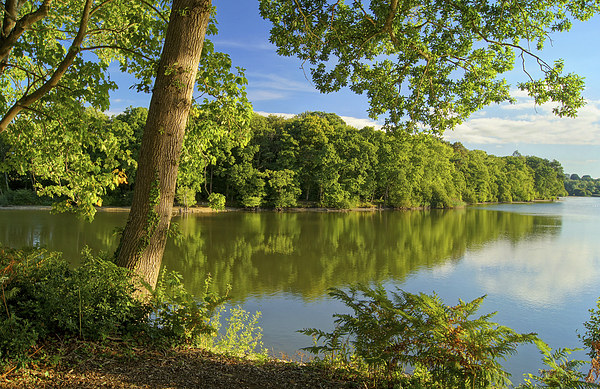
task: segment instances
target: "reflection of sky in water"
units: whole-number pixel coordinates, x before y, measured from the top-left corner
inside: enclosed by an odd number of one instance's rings
[[[546,204],[523,204],[487,206],[481,208],[558,217],[561,223],[557,234],[537,233],[517,242],[501,239],[467,251],[461,261],[444,264],[427,272],[416,273],[399,287],[409,291],[436,292],[450,305],[459,299],[470,300],[482,295],[487,295],[481,312],[497,311],[494,321],[522,332],[535,332],[553,348],[566,347],[574,348],[582,346],[576,334],[584,332],[583,323],[590,318],[588,310],[595,306],[600,292],[600,241],[598,235],[600,228],[600,199],[584,198],[569,198],[568,201]],[[517,355],[502,364],[513,373],[513,382],[520,382],[522,373],[542,368],[540,355],[534,346],[522,346]],[[583,352],[575,352],[573,357],[587,359]]]
[[[569,303],[569,298],[588,292],[595,293],[600,277],[600,247],[597,234],[600,229],[600,199],[575,199],[569,201],[549,204],[517,205],[506,206],[506,210],[524,211],[533,211],[537,214],[557,215],[561,218],[562,224],[559,235],[534,235],[525,240],[513,243],[502,240],[490,243],[480,250],[466,253],[461,264],[472,269],[477,283],[483,286],[487,293],[502,294],[521,300],[527,305],[548,306]]]
[[[522,300],[528,304],[544,306],[564,303],[569,297],[580,293],[596,284],[600,274],[600,261],[599,248],[582,241],[582,244],[561,238],[554,240],[543,237],[518,243],[514,245],[509,242],[502,241],[494,243],[480,251],[467,253],[464,258],[464,264],[473,268],[476,275],[476,282],[482,284],[489,293],[506,294]]]

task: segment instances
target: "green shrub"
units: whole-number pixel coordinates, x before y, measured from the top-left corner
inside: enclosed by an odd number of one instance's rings
[[[176,199],[178,204],[183,207],[188,208],[196,204],[196,200],[195,198],[196,192],[191,188],[183,186],[178,186],[176,192]]]
[[[222,194],[213,192],[208,197],[209,207],[214,210],[224,210],[225,208],[226,201],[226,197]]]
[[[399,290],[390,299],[382,286],[371,288],[360,285],[351,288],[348,293],[338,289],[331,289],[330,296],[341,301],[352,310],[352,314],[334,314],[336,327],[330,334],[317,329],[304,329],[299,332],[315,337],[315,341],[323,340],[324,344],[306,348],[311,352],[324,355],[324,359],[360,369],[365,367],[371,375],[392,379],[403,376],[408,366],[414,369],[413,378],[418,380],[417,386],[436,388],[481,388],[493,386],[505,386],[509,384],[509,375],[498,362],[515,352],[519,344],[532,342],[537,339],[535,334],[519,334],[508,328],[489,321],[494,314],[483,315],[477,318],[471,318],[479,308],[484,296],[467,303],[461,301],[455,306],[446,306],[437,295],[413,294]]]
[[[600,299],[597,299],[596,308],[589,309],[590,319],[584,323],[585,330],[586,330],[584,334],[580,334],[579,337],[582,341],[591,360],[591,368],[589,374],[590,381],[596,382],[600,382]]]
[[[253,196],[249,195],[247,196],[243,196],[241,200],[241,204],[246,208],[258,208],[262,204],[262,200],[263,200],[262,196]]]
[[[135,288],[132,274],[127,270],[116,265],[102,256],[92,256],[88,249],[83,252],[82,265],[72,269],[59,253],[38,249],[17,250],[0,248],[0,362],[23,358],[30,348],[49,338],[99,340],[109,337],[125,337],[159,346],[204,346],[216,351],[239,355],[254,354],[254,349],[260,346],[261,329],[257,325],[259,313],[251,317],[244,311],[238,308],[232,310],[225,333],[219,335],[220,319],[227,296],[218,296],[210,291],[211,279],[206,279],[206,288],[202,296],[194,296],[184,288],[181,276],[174,272],[162,271],[156,289],[151,292],[151,298],[143,302],[134,297]]]
[[[108,261],[85,254],[82,265],[72,270],[59,253],[46,251],[42,249],[16,250],[0,249],[0,275],[2,282],[3,318],[5,331],[0,331],[0,356],[4,358],[22,353],[41,339],[51,336],[69,337],[76,336],[85,339],[100,339],[112,335],[122,335],[131,331],[135,326],[143,326],[148,309],[133,298],[133,286],[128,271]]]
[[[267,352],[264,348],[261,340],[262,336],[262,330],[258,323],[261,313],[257,312],[253,315],[238,306],[231,308],[227,311],[223,305],[211,320],[215,332],[206,336],[204,342],[200,345],[204,348],[212,350],[216,352],[241,357],[266,357]],[[223,314],[229,313],[229,317],[225,319],[227,324],[224,331],[221,331]]]
[[[182,345],[197,346],[204,341],[205,336],[215,333],[216,329],[211,320],[215,314],[218,307],[228,300],[228,296],[218,296],[210,291],[211,280],[210,276],[206,281],[206,288],[202,296],[195,296],[186,290],[182,282],[182,277],[178,273],[162,270],[156,288],[153,292],[150,304],[152,308],[151,321],[154,338],[171,346]]]

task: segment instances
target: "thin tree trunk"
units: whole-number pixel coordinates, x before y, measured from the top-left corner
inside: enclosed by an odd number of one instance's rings
[[[141,145],[136,182],[131,210],[116,253],[117,264],[134,271],[151,287],[155,287],[157,281],[170,224],[180,152],[191,104],[191,100],[205,35],[211,10],[211,0],[173,0],[172,10],[159,65]]]

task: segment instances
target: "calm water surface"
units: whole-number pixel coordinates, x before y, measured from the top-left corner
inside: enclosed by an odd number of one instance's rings
[[[580,347],[577,335],[600,294],[600,198],[568,198],[554,203],[494,205],[447,211],[292,213],[251,213],[239,212],[191,215],[176,218],[185,237],[182,245],[168,244],[164,265],[183,274],[188,288],[200,291],[207,274],[211,274],[218,290],[224,291],[228,283],[232,285],[233,303],[251,311],[261,311],[264,345],[275,352],[293,355],[299,348],[311,345],[311,339],[294,331],[305,327],[332,328],[332,313],[344,311],[344,307],[327,297],[327,287],[343,287],[356,282],[380,282],[390,289],[399,287],[410,292],[436,292],[449,304],[487,295],[481,313],[497,311],[496,321],[522,332],[535,332],[553,347]],[[96,250],[113,250],[115,246],[114,228],[125,224],[126,213],[98,213],[95,222],[88,224],[68,215],[52,215],[45,211],[22,210],[0,210],[0,243],[15,247],[35,245],[61,251],[76,264],[79,252],[85,244]],[[525,346],[505,363],[517,383],[524,371],[532,372],[541,367],[536,347]]]

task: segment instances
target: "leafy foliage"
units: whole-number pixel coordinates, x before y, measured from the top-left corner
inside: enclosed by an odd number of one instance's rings
[[[580,334],[579,336],[586,348],[588,355],[591,360],[591,367],[587,378],[591,382],[596,382],[600,383],[600,299],[597,300],[596,308],[589,309],[590,319],[584,323],[585,330],[586,330],[584,334]]]
[[[68,337],[76,336],[86,339],[100,339],[112,335],[123,335],[143,325],[148,310],[132,297],[134,289],[127,271],[107,261],[93,257],[88,253],[84,253],[84,263],[78,268],[72,270],[59,253],[42,250],[14,250],[2,248],[0,252],[0,265],[2,277],[3,304],[2,331],[0,341],[0,358],[21,354],[39,341],[51,336]]]
[[[94,205],[102,205],[102,198],[108,190],[127,183],[127,171],[134,169],[138,165],[131,155],[130,146],[133,141],[133,131],[127,124],[119,120],[109,120],[107,116],[92,109],[72,108],[61,113],[62,117],[55,120],[48,119],[43,122],[20,120],[12,125],[11,130],[4,134],[6,142],[10,147],[10,151],[0,163],[0,169],[4,171],[13,171],[23,175],[31,175],[35,188],[39,195],[45,195],[60,200],[55,206],[61,210],[71,210],[75,207],[79,208],[81,214],[90,219],[95,213]]]
[[[226,200],[225,196],[219,193],[213,192],[208,197],[209,207],[214,210],[221,210],[225,209]]]
[[[515,59],[519,56],[529,80],[520,84],[539,104],[549,101],[559,103],[554,112],[560,116],[574,116],[576,109],[584,105],[582,96],[583,78],[573,74],[563,74],[564,65],[561,60],[549,65],[539,55],[551,32],[569,30],[572,19],[586,20],[599,11],[599,5],[594,1],[480,1],[475,3],[467,1],[371,1],[336,2],[304,0],[260,0],[261,15],[272,22],[271,41],[277,46],[279,55],[299,57],[309,66],[313,82],[320,91],[327,93],[346,87],[359,94],[366,94],[370,102],[369,116],[373,118],[386,114],[386,124],[412,132],[424,130],[440,133],[455,126],[485,105],[513,100],[509,93],[510,87],[501,75],[513,69]],[[527,69],[528,60],[537,64],[535,72]]]
[[[518,388],[537,388],[540,383],[541,387],[570,389],[589,388],[597,388],[598,385],[586,381],[586,375],[581,372],[581,367],[587,364],[583,361],[575,360],[569,360],[568,356],[573,350],[569,348],[553,350],[546,344],[539,339],[536,344],[543,356],[543,362],[549,368],[540,371],[540,375],[526,374],[525,383]]]
[[[351,208],[360,204],[368,206],[380,205],[398,208],[428,207],[447,208],[469,203],[490,202],[531,201],[535,199],[552,199],[565,194],[561,163],[532,156],[516,156],[497,157],[478,150],[468,150],[459,143],[450,144],[427,135],[405,136],[386,133],[367,127],[359,130],[345,124],[337,115],[318,112],[308,112],[291,119],[255,115],[243,133],[244,141],[236,140],[234,133],[204,142],[199,134],[190,137],[188,146],[199,149],[198,154],[183,153],[176,200],[183,204],[193,205],[195,194],[200,199],[209,199],[212,193],[222,193],[231,201],[247,207],[294,207],[300,202],[334,208]],[[44,162],[48,169],[38,168],[31,177],[24,160],[42,161],[44,156],[33,149],[14,146],[13,153],[0,157],[0,169],[5,170],[9,188],[29,186],[32,179],[41,193],[52,191],[66,199],[65,205],[79,203],[78,191],[85,187],[105,195],[86,194],[88,200],[110,204],[126,205],[135,181],[134,167],[145,119],[145,109],[132,109],[114,118],[88,112],[94,119],[96,136],[104,136],[104,142],[98,139],[87,146],[78,138],[68,145],[69,149],[86,148],[93,152],[94,158],[70,158],[66,148],[64,158]],[[89,178],[78,181],[79,173],[73,173],[74,165],[78,171],[96,172],[93,186]],[[194,128],[206,119],[195,115],[188,126]],[[9,144],[18,140],[7,137]],[[5,195],[3,202],[9,202],[10,197]],[[594,182],[589,179],[574,182]],[[90,205],[90,215],[96,210]],[[56,179],[61,185],[51,184]]]
[[[203,296],[196,297],[186,290],[178,273],[162,271],[155,290],[152,294],[151,303],[153,315],[151,322],[160,339],[169,341],[174,345],[183,344],[194,345],[201,340],[203,336],[213,333],[215,329],[210,325],[210,320],[218,306],[222,305],[227,300],[227,296],[218,296],[210,292],[211,278],[206,279],[206,288]]]
[[[390,378],[401,373],[410,365],[415,369],[414,376],[419,377],[427,387],[459,388],[504,386],[509,383],[509,375],[500,365],[499,360],[515,353],[517,345],[536,341],[536,334],[518,334],[511,329],[489,321],[494,314],[485,314],[476,318],[472,318],[483,302],[483,296],[468,303],[461,301],[455,306],[446,306],[437,295],[413,294],[400,290],[393,292],[391,300],[382,285],[372,288],[362,285],[350,287],[348,292],[338,289],[331,289],[330,295],[344,303],[353,312],[348,314],[334,314],[336,327],[330,334],[317,329],[306,329],[299,332],[315,337],[317,341],[324,339],[324,344],[305,348],[314,353],[324,353],[326,359],[340,359],[349,364],[364,364],[374,375],[383,374]]]
[[[594,179],[589,176],[584,176],[580,178],[577,174],[573,174],[565,178],[565,189],[570,196],[600,196],[600,179]]]
[[[133,297],[136,286],[129,271],[84,250],[82,265],[72,269],[59,253],[38,249],[19,250],[0,248],[0,361],[23,359],[32,347],[41,345],[48,338],[100,340],[110,337],[132,338],[140,342],[157,346],[205,346],[217,351],[251,355],[260,344],[261,331],[257,324],[259,312],[252,317],[241,309],[233,309],[224,336],[218,337],[218,331],[221,327],[220,316],[225,310],[223,304],[228,296],[219,296],[210,291],[211,279],[206,280],[204,293],[199,296],[192,295],[183,286],[181,276],[176,273],[163,271],[158,285],[146,302]]]
[[[427,135],[405,136],[387,133],[366,127],[359,130],[347,125],[337,115],[318,112],[308,112],[290,119],[255,116],[251,124],[248,145],[212,151],[215,161],[211,169],[214,173],[206,177],[208,186],[245,206],[270,206],[277,208],[293,206],[302,200],[310,204],[335,208],[351,208],[359,204],[378,205],[400,208],[424,207],[445,208],[470,203],[504,201],[530,201],[536,199],[552,199],[564,194],[562,167],[559,163],[531,156],[517,156],[497,157],[478,150],[468,150],[459,143],[451,144]]]
[[[150,92],[167,24],[171,1],[145,1],[129,4],[110,1],[88,0],[84,2],[68,1],[55,4],[49,1],[26,0],[17,2],[7,1],[7,7],[0,7],[0,24],[3,32],[0,37],[0,135],[5,138],[0,142],[9,149],[0,151],[0,170],[31,177],[36,192],[58,199],[56,210],[75,211],[90,219],[94,216],[95,208],[109,192],[134,181],[145,115],[138,108],[110,120],[100,113],[109,109],[109,91],[117,87],[108,76],[109,65],[117,63],[122,71],[134,74],[138,91]],[[200,192],[203,181],[201,173],[211,163],[206,151],[212,144],[230,140],[236,144],[244,144],[244,129],[252,110],[245,94],[246,79],[242,68],[233,68],[229,56],[215,51],[211,40],[205,39],[197,77],[198,92],[192,116],[198,119],[195,126],[189,126],[181,158],[179,185]],[[217,34],[214,8],[207,32],[208,36]],[[122,203],[126,196],[117,196],[116,203]]]
[[[261,358],[266,356],[267,350],[263,348],[262,339],[262,330],[258,323],[261,313],[257,312],[252,316],[240,307],[236,306],[231,308],[227,311],[224,307],[220,307],[217,313],[210,319],[215,331],[202,339],[204,340],[200,343],[202,347],[218,352],[239,357],[256,357]],[[223,317],[226,312],[229,317],[225,318],[226,327],[225,331],[221,331],[222,327]]]
[[[176,193],[176,201],[186,209],[196,204],[195,198],[197,193],[191,188],[183,186],[178,186]]]

